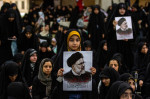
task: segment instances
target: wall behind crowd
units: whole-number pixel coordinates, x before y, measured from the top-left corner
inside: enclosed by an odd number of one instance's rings
[[[146,2],[150,2],[150,0],[139,0],[139,5],[140,5],[144,6]],[[131,5],[133,5],[136,0],[129,0],[131,1]]]
[[[112,0],[83,0],[84,7],[85,6],[90,6],[95,4],[99,5],[106,11],[109,5],[110,7]],[[70,5],[75,6],[76,4],[76,0],[62,0],[62,5]],[[18,7],[21,13],[27,12],[29,8],[29,4],[26,3],[29,3],[28,0],[24,0],[28,2],[25,2],[25,9],[24,10],[20,8],[22,7]],[[140,5],[144,6],[146,2],[150,2],[150,0],[139,0],[139,5],[142,6]],[[54,2],[55,6],[59,5],[61,2],[61,0],[54,0]],[[126,0],[113,0],[114,3],[124,2]],[[131,4],[132,6],[133,4],[136,0],[130,0]],[[1,3],[2,2],[4,1],[1,0],[0,3],[0,7],[0,9],[3,3]],[[35,2],[35,3],[40,5],[42,4],[38,1]],[[21,0],[19,3],[19,0],[18,0],[18,4],[16,5],[21,5]]]

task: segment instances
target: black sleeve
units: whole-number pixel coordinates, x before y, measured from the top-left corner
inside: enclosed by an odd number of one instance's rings
[[[39,51],[39,38],[36,36],[35,35],[34,47],[35,50],[38,51]]]
[[[138,57],[137,53],[135,53],[134,58],[134,65],[132,69],[134,71],[138,69]]]
[[[92,29],[91,31],[92,22],[91,24],[92,18],[91,14],[90,17],[87,29],[88,29],[88,33],[91,34],[92,32],[91,33]]]
[[[38,84],[39,80],[38,82],[38,77],[36,76],[33,81],[32,89],[32,93],[33,99],[40,99],[40,97],[37,91],[40,90],[37,88],[39,88]]]
[[[20,35],[17,40],[17,42],[18,52],[24,51],[23,48],[22,39],[22,35]]]
[[[102,34],[106,34],[106,31],[105,27],[106,29],[105,22],[104,21],[105,17],[102,13],[101,15],[101,19],[99,23],[100,23],[100,27],[101,31]]]
[[[29,88],[32,84],[31,71],[30,69],[26,69],[23,74],[23,78],[25,82],[28,86]]]

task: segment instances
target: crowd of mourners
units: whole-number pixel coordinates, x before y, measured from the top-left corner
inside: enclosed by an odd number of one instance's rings
[[[4,3],[0,11],[0,99],[150,99],[150,55],[149,51],[150,41],[150,3],[148,2],[143,6],[139,6],[137,2],[130,6],[126,3],[113,4],[105,11],[97,5],[79,8],[79,6],[73,7],[71,5],[67,6],[60,6],[54,7],[50,5],[48,6],[33,6],[22,18],[16,4]],[[63,51],[93,51],[93,64],[91,68],[92,82],[92,91],[63,91],[63,81],[62,81],[64,69],[63,68]],[[116,40],[116,28],[117,22],[115,21],[115,17],[123,17],[126,16],[130,16],[132,20],[133,39]],[[59,24],[59,22],[71,22],[69,27]],[[88,21],[88,25],[84,24]]]

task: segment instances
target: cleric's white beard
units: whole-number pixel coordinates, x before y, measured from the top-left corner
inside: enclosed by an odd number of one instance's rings
[[[81,71],[81,74],[84,74],[85,73],[85,69]]]
[[[124,31],[128,30],[128,27],[124,29],[122,28],[120,29],[123,31]]]
[[[75,68],[75,72],[79,75],[86,73],[85,72],[84,68],[83,70],[82,70],[78,68],[76,67],[78,66],[74,66]]]

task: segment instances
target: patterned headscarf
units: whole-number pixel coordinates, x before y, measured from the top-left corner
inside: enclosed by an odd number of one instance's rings
[[[52,82],[52,80],[51,75],[47,77],[46,73],[45,75],[43,71],[43,66],[45,63],[46,62],[51,62],[52,64],[52,60],[48,58],[46,58],[42,60],[40,64],[39,69],[38,78],[42,84],[46,85],[46,96],[49,96],[51,88]]]

